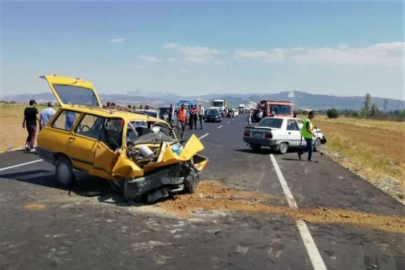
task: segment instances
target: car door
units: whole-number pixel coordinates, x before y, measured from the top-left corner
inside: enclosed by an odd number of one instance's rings
[[[295,120],[293,119],[287,119],[287,126],[286,128],[288,136],[289,139],[288,139],[290,147],[297,147],[300,145],[301,137],[301,133]]]
[[[104,121],[102,129],[102,138],[98,141],[96,146],[94,150],[94,160],[93,167],[90,174],[93,175],[108,179],[112,179],[113,169],[117,161],[121,151],[119,151],[122,147],[122,139],[124,127],[124,120],[117,118],[112,118]]]
[[[79,121],[78,125],[74,128],[75,132],[69,137],[67,144],[68,148],[68,153],[72,161],[74,167],[80,169],[87,171],[90,171],[93,166],[94,160],[94,152],[101,134],[101,130],[100,128],[103,118],[95,115],[85,114]]]

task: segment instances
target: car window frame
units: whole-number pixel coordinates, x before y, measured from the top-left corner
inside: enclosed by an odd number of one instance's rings
[[[104,124],[107,118],[103,116],[95,114],[87,113],[82,113],[82,115],[79,119],[78,122],[72,130],[74,130],[73,134],[74,133],[77,137],[78,136],[88,139],[101,142],[103,141],[101,139],[97,139],[90,137],[86,136],[82,134],[77,133],[77,130],[79,125],[86,115],[94,116],[95,117],[99,117],[104,119],[103,127],[104,129]],[[102,132],[101,137],[102,138],[104,136]]]
[[[68,109],[61,108],[57,113],[55,117],[51,123],[49,125],[50,128],[68,133],[74,133],[74,129],[75,130],[78,123],[81,119],[84,113]],[[72,129],[68,130],[54,126],[55,122],[57,121],[63,112],[67,112],[66,111],[72,112],[78,114],[80,114],[79,115],[73,125]]]
[[[299,127],[296,121],[297,120],[291,119],[286,119],[286,130],[289,131],[300,131]],[[295,125],[296,129],[288,129],[289,125],[289,121],[293,122]]]

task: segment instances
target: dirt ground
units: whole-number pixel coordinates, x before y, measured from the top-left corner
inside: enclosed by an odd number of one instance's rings
[[[235,211],[251,213],[273,214],[288,217],[295,220],[302,220],[313,223],[326,223],[349,224],[381,231],[405,234],[405,219],[401,218],[386,216],[381,216],[373,214],[343,210],[343,209],[318,208],[314,209],[302,209],[296,210],[285,207],[276,207],[271,205],[271,202],[278,199],[261,193],[243,191],[230,188],[216,181],[205,181],[200,184],[196,194],[183,194],[174,198],[174,200],[167,200],[158,204],[160,208],[170,213],[182,218],[189,218],[198,210],[214,210]]]

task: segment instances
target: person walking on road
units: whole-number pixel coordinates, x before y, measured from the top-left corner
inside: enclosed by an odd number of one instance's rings
[[[177,116],[178,122],[181,128],[181,137],[183,140],[185,131],[187,120],[187,110],[186,112],[184,104],[182,104],[180,109],[177,114]]]
[[[301,134],[304,139],[305,139],[306,143],[306,148],[304,149],[300,149],[298,152],[298,158],[301,160],[302,155],[306,152],[308,152],[308,161],[315,162],[312,158],[313,148],[313,139],[316,135],[314,131],[313,126],[311,121],[315,116],[315,112],[316,111],[312,110],[309,113],[308,117],[304,122],[303,129],[302,127]]]
[[[205,112],[204,106],[203,108],[201,104],[199,104],[198,112],[198,116],[200,124],[200,130],[204,129],[203,128],[203,120]]]
[[[37,126],[37,120],[39,124],[40,123],[40,119],[38,115],[38,111],[36,107],[36,101],[34,100],[30,100],[29,103],[29,107],[25,108],[24,112],[24,116],[23,120],[22,127],[27,129],[28,135],[25,147],[27,151],[33,152],[36,150],[34,149],[36,136]]]
[[[48,102],[48,107],[41,112],[40,117],[40,129],[41,129],[45,126],[46,126],[49,121],[55,113],[55,110],[53,108],[53,104],[52,102]]]
[[[170,125],[172,125],[172,118],[174,111],[173,113],[174,108],[173,110],[173,104],[170,104],[170,106],[168,112],[168,120]]]
[[[191,110],[192,120],[191,118],[192,123],[191,126],[195,125],[194,126],[194,129],[197,130],[197,123],[199,110],[197,109],[197,105],[196,106],[195,104]]]

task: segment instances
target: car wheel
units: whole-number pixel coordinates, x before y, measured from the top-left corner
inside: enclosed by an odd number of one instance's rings
[[[75,182],[76,178],[73,172],[73,167],[70,161],[70,160],[65,157],[61,157],[57,160],[55,170],[58,182],[62,185],[66,187],[72,186]]]
[[[192,194],[193,193],[197,190],[198,185],[199,181],[199,177],[195,172],[191,171],[185,178],[184,180],[184,184],[185,188],[188,192]]]
[[[283,154],[287,153],[288,149],[288,144],[284,142],[280,144],[279,148],[279,152],[282,154]]]
[[[314,144],[314,150],[315,152],[319,152],[321,147],[321,142],[319,138],[316,138]]]
[[[251,148],[252,146],[252,151],[255,152],[260,152],[261,148],[261,145],[252,145]]]

